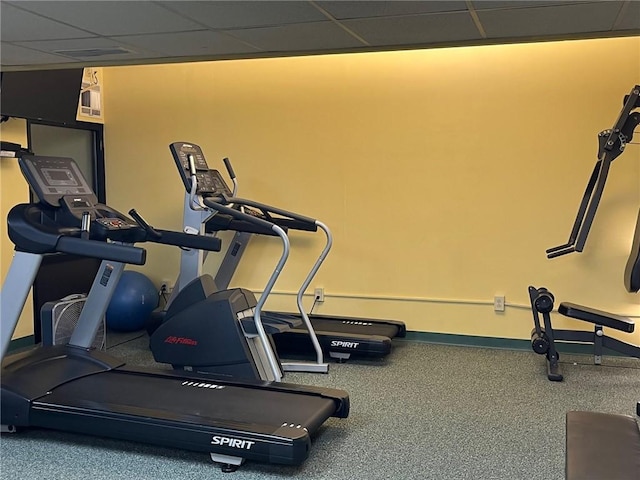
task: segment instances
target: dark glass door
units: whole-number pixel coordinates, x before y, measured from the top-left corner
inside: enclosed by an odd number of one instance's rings
[[[73,125],[47,122],[29,121],[27,125],[29,148],[35,155],[70,157],[74,159],[93,188],[100,202],[106,202],[104,172],[103,125],[76,121]],[[36,344],[42,339],[40,311],[43,304],[50,301],[57,300],[71,294],[88,293],[101,261],[95,259],[62,254],[51,254],[44,257],[35,281],[33,290],[34,312],[34,335]]]

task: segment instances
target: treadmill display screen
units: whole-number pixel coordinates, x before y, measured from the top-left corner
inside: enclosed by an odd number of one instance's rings
[[[25,156],[18,159],[20,167],[33,191],[40,201],[53,206],[59,206],[61,197],[67,195],[84,196],[90,205],[97,203],[97,198],[75,162],[72,158],[37,156]]]
[[[67,169],[56,169],[46,168],[41,170],[44,177],[50,185],[67,186],[77,186],[78,184],[76,180],[75,180],[71,171]]]

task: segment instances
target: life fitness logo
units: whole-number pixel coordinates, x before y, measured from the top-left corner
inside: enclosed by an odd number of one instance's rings
[[[164,340],[164,344],[165,343],[176,345],[196,346],[198,345],[198,341],[190,338],[184,337],[173,336],[169,336]]]
[[[225,446],[238,449],[243,449],[250,450],[256,442],[254,441],[245,440],[223,436],[213,436],[211,443],[213,445]]]

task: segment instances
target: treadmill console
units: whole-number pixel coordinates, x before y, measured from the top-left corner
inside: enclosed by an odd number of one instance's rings
[[[209,169],[205,158],[201,148],[197,145],[191,143],[179,142],[175,142],[170,145],[171,152],[181,177],[187,193],[191,193],[191,175],[190,160],[193,159],[196,171],[197,186],[196,195],[209,196],[232,196],[232,191],[226,183],[219,171],[214,169]]]
[[[67,195],[73,196],[76,205],[81,208],[97,204],[97,198],[83,176],[77,164],[70,158],[39,156],[24,156],[18,160],[21,169],[29,184],[40,201],[50,206],[57,207],[61,206],[60,200]]]
[[[18,159],[19,165],[24,176],[41,203],[52,208],[58,222],[72,228],[81,228],[83,224],[83,216],[87,216],[91,223],[91,238],[108,239],[119,241],[138,241],[143,231],[139,225],[127,217],[106,205],[98,203],[97,197],[82,174],[76,162],[72,158],[28,155]]]

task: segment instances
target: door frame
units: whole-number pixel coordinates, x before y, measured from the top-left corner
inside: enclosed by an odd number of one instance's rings
[[[90,179],[99,202],[106,203],[105,163],[104,154],[104,125],[99,123],[78,121],[65,123],[40,120],[27,120],[27,139],[29,151],[33,151],[31,125],[43,125],[64,128],[89,131],[93,133],[94,162],[93,177],[95,178]]]

